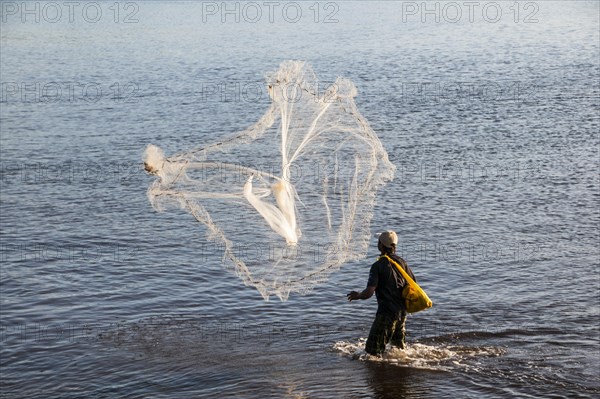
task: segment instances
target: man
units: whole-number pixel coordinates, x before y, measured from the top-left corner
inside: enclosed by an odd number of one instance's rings
[[[366,289],[359,293],[354,290],[347,295],[348,300],[367,299],[376,293],[378,309],[366,343],[365,350],[369,354],[378,356],[382,355],[388,342],[401,349],[405,349],[405,323],[407,314],[402,296],[402,289],[406,283],[400,272],[396,270],[394,266],[386,257],[382,257],[371,266],[369,277]],[[382,256],[387,255],[403,267],[412,279],[416,281],[413,273],[404,260],[395,254],[397,242],[397,234],[391,230],[381,234],[378,241],[378,248]]]

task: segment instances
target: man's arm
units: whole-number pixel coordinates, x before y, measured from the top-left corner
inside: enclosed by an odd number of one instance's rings
[[[361,292],[351,291],[347,296],[348,301],[357,300],[357,299],[361,299],[365,300],[370,298],[373,294],[375,292],[376,288],[375,286],[368,286]]]

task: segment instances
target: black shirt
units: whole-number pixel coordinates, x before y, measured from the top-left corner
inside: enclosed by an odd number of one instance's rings
[[[389,262],[384,256],[371,266],[367,286],[374,286],[378,304],[377,314],[386,314],[396,318],[404,307],[404,302],[401,296],[402,290],[406,283],[400,272],[396,270],[394,265]],[[403,268],[413,280],[416,280],[412,271],[408,266],[405,260],[394,254],[390,255],[390,257],[403,267]]]

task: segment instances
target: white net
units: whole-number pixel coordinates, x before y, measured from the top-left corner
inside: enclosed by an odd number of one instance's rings
[[[344,263],[365,257],[371,234],[369,227],[378,188],[393,178],[395,169],[377,136],[355,106],[356,88],[351,81],[341,78],[321,90],[311,67],[303,62],[286,60],[277,71],[266,74],[267,88],[273,104],[257,123],[246,130],[212,144],[182,152],[166,158],[162,150],[152,144],[148,146],[144,155],[146,171],[158,177],[148,189],[148,196],[154,208],[161,211],[171,204],[185,209],[206,227],[208,239],[215,251],[222,251],[224,264],[232,269],[246,285],[254,286],[267,301],[272,294],[285,301],[291,292],[306,293]]]

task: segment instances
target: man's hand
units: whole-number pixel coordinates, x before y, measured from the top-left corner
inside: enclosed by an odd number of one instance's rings
[[[360,299],[360,293],[359,293],[355,291],[351,291],[351,292],[347,294],[347,298],[349,302],[350,301]]]
[[[367,288],[361,292],[352,291],[346,295],[348,300],[349,301],[360,299],[368,299],[375,293],[376,287],[377,286],[367,286]]]

